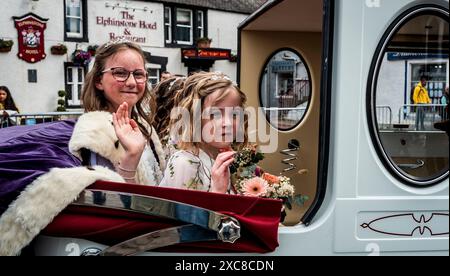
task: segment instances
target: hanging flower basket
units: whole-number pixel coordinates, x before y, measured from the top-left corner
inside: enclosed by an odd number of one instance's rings
[[[67,48],[66,46],[62,44],[60,44],[52,46],[50,50],[51,50],[51,54],[56,55],[63,55],[67,53]]]
[[[72,55],[72,60],[74,64],[84,66],[88,66],[91,59],[91,55],[88,51],[80,50],[75,50],[73,54]]]
[[[87,49],[87,50],[91,55],[92,57],[95,56],[96,52],[97,48],[98,50],[99,45],[89,45]]]
[[[5,52],[10,52],[12,49],[12,47],[14,43],[12,40],[6,40],[0,39],[0,52],[7,53]]]
[[[0,52],[4,53],[9,52],[12,50],[12,47],[0,47]]]

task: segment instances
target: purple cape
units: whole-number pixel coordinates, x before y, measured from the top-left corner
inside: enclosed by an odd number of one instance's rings
[[[81,166],[81,162],[69,152],[68,145],[70,139],[75,125],[75,121],[68,120],[31,126],[24,126],[12,127],[0,129],[0,215],[5,211],[11,202],[15,200],[22,191],[37,178],[48,172],[53,168],[68,168]]]

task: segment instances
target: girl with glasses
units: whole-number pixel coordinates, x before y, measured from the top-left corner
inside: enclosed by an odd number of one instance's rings
[[[154,110],[147,80],[147,73],[145,67],[145,58],[140,46],[127,41],[114,41],[101,46],[97,51],[95,62],[92,69],[87,75],[83,90],[82,101],[84,108],[87,113],[80,117],[75,127],[69,146],[71,152],[82,159],[85,165],[103,165],[119,173],[126,182],[150,185],[158,185],[161,180],[165,161],[164,152],[157,134],[151,125],[151,118],[144,110]]]

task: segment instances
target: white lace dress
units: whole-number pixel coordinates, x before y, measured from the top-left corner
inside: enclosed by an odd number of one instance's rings
[[[173,154],[170,158],[162,181],[160,185],[162,187],[169,187],[183,189],[203,191],[211,192],[211,170],[215,161],[207,154],[204,151],[200,150],[198,155],[188,151],[181,150]],[[228,194],[230,192],[231,185],[228,190]]]
[[[140,167],[143,169],[139,170],[143,174],[137,173],[138,183],[147,183],[147,185],[157,185],[161,182],[162,178],[162,174],[159,163],[156,159],[151,147],[147,145],[144,150],[141,157],[138,167]]]

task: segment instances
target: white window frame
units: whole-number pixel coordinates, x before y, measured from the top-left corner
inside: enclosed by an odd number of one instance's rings
[[[85,68],[84,67],[76,66],[68,66],[66,70],[67,77],[67,81],[66,85],[71,87],[72,89],[68,91],[68,94],[71,90],[71,99],[67,103],[69,107],[74,106],[80,106],[81,104],[81,92],[83,91],[79,91],[78,86],[83,87],[85,76],[84,72]],[[70,83],[69,80],[69,69],[72,69],[72,80]],[[80,69],[82,78],[81,82],[79,82],[78,75]]]
[[[84,33],[83,26],[83,1],[81,0],[77,0],[79,1],[79,5],[80,13],[79,11],[80,16],[75,16],[67,14],[68,7],[69,3],[71,0],[65,0],[66,2],[66,8],[65,12],[66,16],[66,25],[68,20],[69,22],[71,18],[72,19],[78,19],[79,21],[80,27],[80,31],[79,33],[69,32],[66,29],[66,33],[67,37],[72,38],[83,38],[83,31]]]
[[[201,25],[199,24],[197,28],[200,30],[199,34],[199,38],[204,37],[205,37],[205,15],[204,11],[200,10],[198,10],[197,13],[197,20],[200,21],[199,19],[201,19]]]
[[[165,13],[164,16],[164,24],[165,28],[168,28],[168,37],[166,39],[166,43],[171,44],[172,42],[172,8],[170,7],[164,7],[166,13],[168,10],[169,18],[168,17],[169,21],[170,22],[166,22]]]
[[[151,81],[149,80],[156,80],[156,84],[159,83],[160,76],[161,70],[161,65],[159,64],[155,64],[148,63],[145,67],[148,73],[149,69],[157,70],[155,71],[157,72],[156,76],[148,75],[148,84],[151,85],[152,85]]]
[[[178,11],[186,11],[190,13],[190,25],[182,25],[178,24],[178,20],[176,18],[176,28],[181,27],[190,29],[190,40],[188,41],[183,41],[177,40],[177,44],[184,45],[192,45],[193,43],[193,23],[194,17],[193,10],[188,9],[184,9],[176,8],[176,15],[178,18]]]

